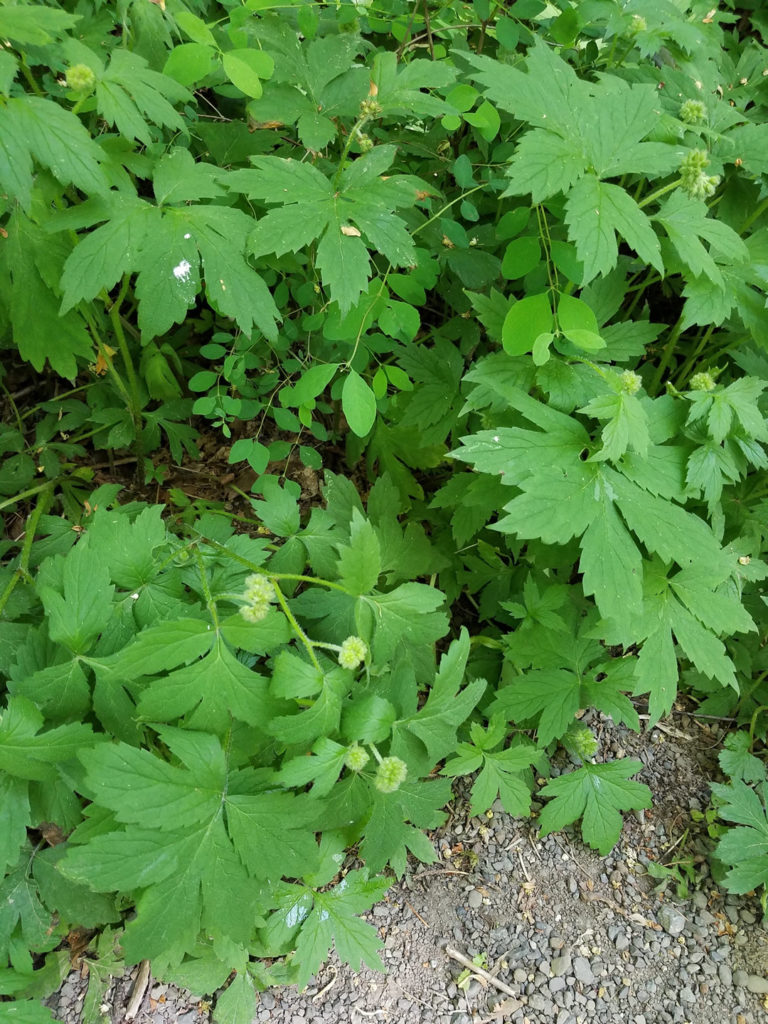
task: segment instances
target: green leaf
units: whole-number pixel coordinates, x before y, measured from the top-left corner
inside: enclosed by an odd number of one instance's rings
[[[133,270],[145,239],[158,225],[157,212],[141,199],[111,196],[109,202],[93,207],[95,220],[108,220],[102,225],[83,237],[67,259],[61,279],[63,294],[60,313],[65,313],[83,300],[90,301],[104,289],[110,290],[124,274]],[[51,221],[50,230],[57,230],[66,223],[63,219]]]
[[[324,392],[335,375],[339,365],[338,363],[330,363],[326,364],[316,363],[302,373],[295,385],[282,388],[280,392],[280,404],[285,407],[296,407],[308,403]]]
[[[351,681],[349,671],[336,669],[326,675],[321,693],[310,708],[297,714],[274,717],[269,723],[268,731],[286,744],[303,744],[309,746],[316,738],[335,734],[339,727],[343,698],[349,689]]]
[[[713,793],[725,804],[717,810],[722,819],[744,827],[731,828],[720,839],[715,850],[715,857],[731,867],[724,877],[724,883],[729,891],[736,893],[745,893],[768,883],[768,824],[765,807],[765,783],[759,787],[759,793],[738,779],[727,785],[712,783]]]
[[[357,372],[350,369],[345,378],[341,396],[344,414],[351,430],[359,437],[366,437],[370,431],[376,418],[377,407],[375,395],[369,386]]]
[[[469,634],[463,628],[459,640],[453,642],[442,659],[439,670],[424,706],[415,714],[398,722],[399,726],[407,729],[414,734],[424,743],[431,761],[436,763],[455,748],[458,728],[468,717],[484,693],[487,683],[481,679],[476,679],[460,690],[469,653]]]
[[[376,585],[382,569],[380,547],[376,532],[370,522],[363,519],[362,515],[355,509],[352,514],[349,545],[338,545],[339,557],[338,564],[339,582],[350,593],[356,595],[368,594]]]
[[[502,274],[506,279],[511,280],[522,278],[539,264],[541,257],[540,239],[535,236],[523,236],[513,240],[507,245],[502,262]]]
[[[80,20],[80,16],[69,14],[64,11],[44,8],[36,5],[20,4],[12,7],[4,7],[0,9],[0,36],[22,45],[43,46],[62,36]]]
[[[185,10],[180,10],[173,15],[176,23],[189,38],[200,44],[216,45],[216,38],[203,20],[192,13]]]
[[[579,568],[583,575],[584,594],[593,595],[603,618],[614,621],[625,636],[629,636],[643,607],[642,576],[642,555],[618,514],[614,505],[603,490],[601,501],[581,540],[581,554]]]
[[[30,156],[49,169],[63,185],[73,185],[87,193],[105,194],[108,189],[108,181],[101,167],[104,155],[77,117],[54,102],[37,96],[8,99],[0,116],[0,138],[5,139],[0,150],[0,182],[11,195],[18,199],[25,209],[29,208],[32,179]]]
[[[448,621],[446,614],[437,610],[444,602],[444,595],[432,587],[417,583],[405,583],[386,594],[377,594],[361,599],[372,609],[374,622],[373,656],[377,662],[383,663],[390,660],[400,642],[406,641],[413,651],[423,650],[426,658],[431,659],[431,645],[447,633]]]
[[[286,787],[291,788],[300,787],[312,782],[313,786],[311,792],[312,796],[326,796],[338,779],[345,762],[347,747],[326,738],[320,738],[313,744],[311,757],[302,756],[283,762],[278,775],[279,782]]]
[[[186,618],[175,621],[165,622],[143,630],[131,644],[109,659],[101,659],[107,668],[117,675],[132,678],[136,675],[149,675],[195,661],[210,649],[215,639],[215,633],[211,632],[210,624],[200,619]]]
[[[395,52],[379,52],[375,56],[371,73],[371,81],[376,89],[375,96],[385,115],[401,114],[406,116],[423,115],[430,117],[440,116],[449,110],[445,101],[422,90],[445,87],[452,84],[456,77],[456,70],[445,62],[419,59],[399,64]]]
[[[237,974],[227,988],[217,997],[216,1004],[213,1014],[213,1019],[216,1024],[249,1024],[254,1018],[256,1010],[256,993],[253,984],[246,973]]]
[[[678,670],[671,630],[666,625],[659,625],[645,640],[639,654],[636,669],[636,694],[650,692],[649,709],[651,726],[671,710],[677,693]]]
[[[32,826],[28,794],[28,785],[24,780],[15,778],[4,773],[0,778],[0,804],[3,808],[5,826],[0,834],[0,869],[5,873],[6,869],[17,863],[20,849],[26,840],[26,828]]]
[[[29,873],[30,851],[27,847],[14,869],[8,873],[0,883],[0,956],[7,957],[12,934],[19,924],[25,949],[40,953],[58,946],[59,938],[51,913],[44,908],[38,899],[37,887]]]
[[[229,795],[226,800],[227,827],[236,849],[253,878],[273,880],[283,876],[299,878],[314,871],[318,855],[318,849],[313,830],[318,827],[317,811],[305,797],[298,797],[292,794],[267,793],[254,796]]]
[[[524,195],[530,193],[532,203],[539,203],[561,192],[567,193],[586,171],[588,166],[586,155],[571,140],[544,130],[536,129],[525,133],[517,147],[508,172],[510,183],[503,195]]]
[[[156,166],[153,177],[153,191],[158,204],[178,203],[198,200],[202,198],[215,198],[225,194],[225,190],[216,182],[222,173],[213,165],[202,162],[196,162],[188,150],[176,148],[162,157]]]
[[[7,224],[8,237],[0,256],[0,268],[5,261],[8,277],[6,288],[13,339],[22,358],[30,363],[40,373],[48,360],[52,369],[61,376],[74,379],[82,362],[93,358],[93,343],[82,317],[73,311],[60,317],[58,293],[50,287],[44,265],[51,255],[63,258],[66,249],[54,242],[17,207]],[[2,156],[2,136],[0,132],[0,160]],[[55,273],[58,278],[61,266],[59,262]]]
[[[224,760],[217,740],[202,733],[188,733],[203,764],[210,761],[210,771],[195,773],[168,763],[146,750],[140,750],[123,743],[102,745],[82,752],[80,758],[86,768],[88,781],[98,803],[112,810],[119,822],[142,824],[149,819],[162,831],[170,831],[210,819],[218,812],[224,782]],[[171,736],[174,732],[166,727],[162,735]]]
[[[66,852],[64,843],[55,847],[40,851],[35,858],[33,866],[34,875],[43,903],[71,925],[89,928],[101,927],[106,923],[120,920],[120,915],[115,906],[114,900],[92,892],[84,885],[76,883],[63,875],[60,869],[61,861]]]
[[[411,182],[399,176],[381,177],[393,162],[396,150],[392,145],[382,145],[355,160],[345,168],[339,181],[331,181],[309,164],[270,156],[253,158],[254,169],[230,172],[227,181],[229,187],[266,202],[280,204],[260,219],[250,238],[249,247],[256,257],[273,251],[279,254],[298,250],[319,238],[315,261],[321,270],[323,283],[343,314],[353,307],[367,287],[370,261],[363,235],[369,248],[379,251],[395,266],[414,265],[414,244],[402,220],[393,213],[397,208],[414,205],[418,192]],[[284,186],[288,177],[291,181],[290,191]]]
[[[72,760],[89,745],[93,738],[90,725],[71,723],[41,732],[43,717],[36,707],[24,697],[18,696],[8,698],[6,708],[0,720],[0,769],[13,777],[32,780],[44,780],[53,777],[52,765]],[[19,809],[17,800],[17,815]]]
[[[564,669],[530,670],[510,684],[501,688],[489,710],[494,714],[501,712],[510,720],[525,722],[538,718],[537,735],[539,746],[545,747],[554,739],[561,737],[573,722],[580,705],[579,679],[575,674]]]
[[[651,793],[646,785],[628,780],[631,776],[642,770],[643,766],[640,761],[626,760],[597,764],[585,764],[580,768],[550,781],[540,791],[549,801],[540,814],[541,834],[548,835],[582,818],[582,834],[584,841],[605,856],[618,841],[622,823],[621,810],[651,808]]]
[[[348,873],[340,884],[329,890],[313,893],[314,907],[302,926],[296,946],[296,959],[299,966],[298,985],[301,990],[322,964],[333,944],[341,961],[358,970],[363,962],[373,969],[383,971],[384,967],[377,951],[383,945],[374,928],[353,915],[362,913],[381,898],[391,883],[385,878],[368,879],[367,872],[354,870]]]
[[[99,114],[109,125],[115,125],[123,136],[136,139],[149,146],[154,139],[149,123],[179,132],[185,131],[184,121],[171,104],[192,101],[192,94],[174,79],[150,69],[147,62],[143,57],[124,48],[112,49],[109,66],[105,74],[97,76],[96,97]]]
[[[169,54],[163,69],[163,74],[171,77],[184,86],[188,87],[204,79],[211,72],[215,51],[208,45],[195,42],[179,44],[173,48]]]
[[[182,715],[189,714],[188,723],[191,727],[224,735],[231,724],[232,717],[256,726],[268,720],[274,712],[274,704],[269,695],[266,680],[236,658],[219,637],[209,653],[199,660],[152,682],[141,694],[137,708],[138,713],[143,719],[168,722]]]
[[[518,300],[507,312],[502,328],[502,343],[505,351],[511,355],[522,355],[531,351],[536,340],[540,335],[551,332],[554,324],[554,319],[548,293],[545,292]]]
[[[207,296],[212,306],[223,315],[233,318],[243,332],[249,335],[255,325],[273,343],[277,338],[276,322],[280,315],[272,297],[261,276],[248,265],[242,255],[248,235],[253,226],[253,220],[237,209],[218,206],[190,206],[185,212],[191,233],[199,249],[203,264]]]
[[[433,863],[437,858],[433,845],[420,829],[437,827],[446,820],[442,808],[450,798],[451,786],[448,778],[426,782],[405,781],[395,793],[383,794],[376,790],[371,790],[372,813],[366,822],[360,852],[369,870],[378,872],[389,862],[396,874],[401,877],[406,867],[406,854],[408,850],[424,863]]]
[[[65,557],[57,556],[61,569],[61,591],[49,585],[39,585],[39,593],[48,617],[48,629],[51,639],[64,645],[75,654],[81,654],[89,649],[97,635],[102,632],[112,616],[112,602],[114,588],[110,583],[108,567],[90,552],[88,543],[80,542]]]
[[[51,1009],[43,1004],[38,1000],[16,1000],[0,1004],[0,1020],[5,1024],[55,1024],[56,1020]]]
[[[723,772],[731,778],[741,780],[747,783],[754,782],[764,782],[766,778],[766,769],[762,761],[750,752],[750,738],[747,732],[740,731],[729,734],[724,741],[724,749],[719,752],[718,759]]]
[[[537,751],[532,746],[522,745],[495,753],[485,753],[483,767],[472,786],[470,810],[474,816],[483,814],[498,797],[507,813],[526,818],[530,813],[531,794],[530,783],[525,776],[530,774],[527,769],[537,756]]]
[[[257,99],[263,94],[262,79],[270,78],[274,70],[274,63],[271,57],[263,51],[252,49],[235,49],[222,54],[222,65],[225,73],[230,81],[239,89],[248,96]]]
[[[569,230],[569,236],[575,243],[579,259],[584,263],[584,276],[582,284],[586,284],[599,274],[605,275],[616,266],[618,255],[617,234],[621,235],[645,262],[656,268],[662,275],[664,271],[659,243],[648,218],[629,195],[618,186],[603,182],[589,173],[579,181],[569,193],[565,209],[565,220]]]

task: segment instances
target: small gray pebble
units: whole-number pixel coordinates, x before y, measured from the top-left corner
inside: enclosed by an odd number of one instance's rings
[[[566,988],[566,983],[563,977],[552,977],[548,983],[548,987],[551,994],[554,994],[563,990]]]
[[[674,936],[680,935],[683,931],[687,923],[685,916],[678,910],[668,904],[663,904],[660,908],[657,914],[659,923],[662,927],[669,935]]]
[[[699,891],[694,893],[692,900],[695,907],[700,910],[706,909],[707,905],[707,897],[706,893]]]
[[[692,990],[689,986],[684,986],[680,991],[679,996],[682,1001],[687,1003],[692,1004],[696,1002],[696,997]]]
[[[756,921],[756,916],[751,912],[745,909],[740,911],[740,915],[741,921],[747,924],[754,924]]]
[[[620,933],[616,938],[615,942],[616,950],[621,951],[625,950],[630,946],[629,940],[624,933]]]
[[[571,971],[572,963],[570,955],[563,955],[565,956],[555,957],[551,962],[551,970],[554,975],[558,977],[563,976]]]
[[[747,972],[743,970],[737,970],[733,972],[733,984],[738,987],[743,987],[747,985],[748,976]]]
[[[573,961],[573,972],[577,980],[585,984],[589,985],[593,984],[596,980],[591,968],[589,961],[584,957],[576,957]]]
[[[467,902],[470,908],[477,909],[482,906],[482,895],[478,890],[474,889],[469,892],[467,899]]]
[[[762,976],[749,974],[747,978],[746,983],[747,990],[756,994],[764,994],[768,993],[768,979]]]
[[[718,966],[717,971],[718,977],[720,981],[724,986],[729,987],[733,984],[733,975],[730,967],[726,964],[721,962]]]

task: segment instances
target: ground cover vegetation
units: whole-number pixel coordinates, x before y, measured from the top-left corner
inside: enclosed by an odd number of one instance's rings
[[[606,853],[619,836],[622,811],[650,805],[637,760],[606,761],[582,713],[592,708],[632,727],[660,720],[682,698],[699,713],[733,720],[710,815],[724,885],[743,893],[768,882],[765,761],[768,666],[764,644],[768,489],[764,390],[768,384],[768,61],[762,5],[675,0],[306,2],[302,0],[74,0],[3,3],[0,7],[0,368],[0,506],[6,519],[0,571],[0,867],[0,1017],[37,1024],[51,1017],[41,1002],[79,956],[91,966],[85,1020],[96,1021],[109,974],[148,957],[156,975],[217,996],[215,1020],[247,1024],[259,991],[272,984],[306,983],[333,945],[347,963],[380,966],[377,932],[360,917],[415,858],[436,859],[425,831],[442,823],[454,777],[472,774],[471,812],[482,815],[498,797],[511,814],[528,815],[535,787],[544,833],[576,824],[586,842]],[[242,503],[188,498],[175,475],[212,438],[225,447]],[[322,501],[308,502],[299,482],[321,473]]]

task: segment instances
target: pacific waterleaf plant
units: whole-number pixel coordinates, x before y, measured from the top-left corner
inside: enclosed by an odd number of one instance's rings
[[[170,977],[198,956],[203,935],[225,977],[232,969],[249,978],[249,956],[285,956],[288,975],[304,985],[332,944],[351,964],[381,967],[375,931],[354,916],[372,905],[389,883],[376,875],[389,863],[402,874],[407,850],[429,862],[436,854],[421,830],[441,824],[450,791],[447,781],[426,778],[456,744],[457,732],[485,690],[484,680],[462,686],[470,640],[466,634],[448,648],[436,676],[431,645],[447,631],[442,594],[420,582],[385,584],[385,567],[405,539],[396,525],[396,492],[383,481],[384,491],[370,501],[383,532],[358,510],[344,523],[338,497],[327,513],[321,541],[315,523],[294,541],[331,572],[326,580],[298,572],[272,573],[267,541],[236,536],[221,518],[199,521],[186,541],[168,533],[156,507],[98,510],[68,553],[44,558],[20,608],[37,622],[14,647],[0,737],[5,803],[14,816],[2,850],[9,871],[20,861],[30,917],[21,900],[3,925],[3,955],[10,953],[18,935],[42,953],[56,945],[42,926],[56,909],[71,924],[118,923],[120,906],[136,908],[119,940],[129,963],[148,958]],[[44,854],[27,847],[26,829],[43,828],[42,821],[55,821],[68,838],[56,846],[56,887],[27,874]],[[306,904],[289,941],[270,939],[289,885]],[[365,869],[347,874],[338,849],[358,840]],[[77,892],[103,894],[81,922]],[[337,599],[322,619],[310,613],[324,592]],[[432,678],[435,689],[419,708],[419,687]],[[32,676],[14,666],[40,665]]]
[[[407,866],[408,852],[429,862],[453,778],[471,774],[471,810],[527,813],[536,771],[545,777],[544,831],[581,821],[583,837],[603,852],[617,839],[621,811],[648,805],[634,762],[604,762],[586,714],[637,727],[639,710],[656,722],[683,695],[762,734],[765,685],[766,358],[765,48],[743,17],[699,3],[611,5],[445,4],[223,6],[202,0],[192,5],[78,3],[76,15],[39,2],[0,6],[0,381],[8,409],[0,431],[2,509],[9,527],[0,571],[1,787],[12,825],[0,841],[10,899],[0,920],[3,993],[31,1000],[56,988],[69,954],[58,945],[71,927],[106,928],[94,949],[104,983],[123,948],[131,960],[152,956],[154,974],[217,995],[219,1020],[250,1022],[258,989],[308,978],[333,944],[348,963],[378,965],[376,933],[359,917]],[[762,779],[746,750],[728,747],[729,807],[759,839],[742,884],[762,878],[762,818],[743,791]],[[170,509],[113,501],[132,459]],[[580,767],[549,777],[560,745]],[[217,465],[170,467],[213,451]],[[88,1006],[95,1020],[103,985],[92,983]],[[96,472],[117,481],[94,491]]]

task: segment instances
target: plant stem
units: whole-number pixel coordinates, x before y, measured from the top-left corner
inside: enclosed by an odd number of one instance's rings
[[[658,189],[638,203],[639,208],[641,209],[678,187],[683,179],[677,178],[672,182]]]
[[[687,358],[677,373],[674,381],[674,385],[678,390],[682,390],[682,384],[693,367],[708,343],[714,331],[714,325],[710,324],[704,332],[699,342],[694,350]]]
[[[130,392],[130,399],[129,410],[133,419],[136,437],[137,473],[142,473],[144,454],[142,406],[136,372],[120,319],[120,308],[129,286],[129,275],[125,274],[117,298],[109,310],[109,315],[118,344],[127,375]]]
[[[290,609],[286,600],[279,586],[275,586],[275,591],[277,598],[282,610],[290,624],[304,646],[313,665],[322,674],[322,668],[315,654],[312,642],[308,637],[301,627]]]
[[[34,509],[28,518],[18,565],[0,597],[0,616],[18,582],[25,578],[29,578],[28,567],[31,554],[31,549],[40,520],[51,502],[54,485],[54,481],[50,481],[37,490],[41,492]],[[22,496],[18,496],[13,500],[18,500]]]
[[[746,231],[768,208],[768,198],[757,205],[750,215],[747,218],[739,230],[739,234],[743,235]]]
[[[219,631],[220,625],[216,603],[211,593],[202,557],[198,547],[195,547],[194,554],[200,577],[202,590],[206,601],[206,605],[210,614],[215,630]]]
[[[647,392],[654,397],[657,395],[660,384],[666,370],[671,360],[677,342],[682,330],[682,315],[670,331],[657,371]]]
[[[371,118],[371,114],[364,114],[359,117],[348,134],[347,138],[333,181],[333,185],[334,191],[338,191],[341,178],[349,151],[356,137],[365,125]]]
[[[226,554],[231,558],[248,568],[253,572],[262,573],[272,580],[281,581],[279,580],[305,582],[318,585],[337,590],[342,593],[349,594],[347,590],[339,584],[319,578],[298,574],[265,572],[264,567],[256,564],[232,551],[222,544],[200,534],[198,540]]]

